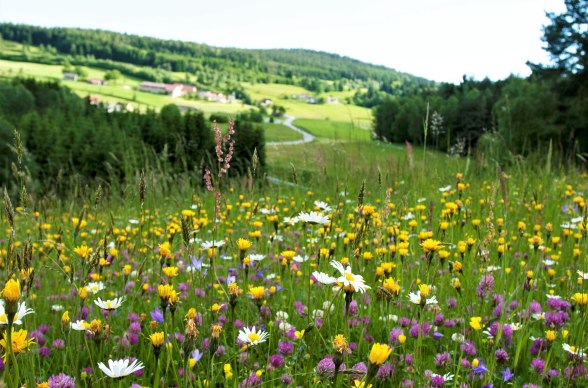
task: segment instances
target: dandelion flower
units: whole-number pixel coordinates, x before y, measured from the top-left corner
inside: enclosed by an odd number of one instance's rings
[[[8,303],[17,303],[20,298],[20,285],[18,281],[13,279],[9,279],[6,283],[4,288],[2,291],[2,298]]]
[[[249,345],[256,345],[260,343],[265,342],[269,337],[269,333],[261,330],[256,331],[255,325],[251,330],[249,328],[245,327],[239,331],[238,340]]]
[[[441,249],[443,246],[441,242],[437,240],[429,239],[424,240],[421,244],[420,244],[426,254],[427,253],[434,252]]]
[[[108,360],[108,367],[104,364],[99,362],[98,365],[101,370],[108,376],[115,379],[124,377],[135,372],[145,368],[141,361],[136,360],[131,363],[129,359],[122,359],[120,360]]]
[[[119,297],[121,298],[116,298],[112,300],[103,301],[100,297],[96,300],[94,302],[97,306],[104,310],[114,310],[120,307],[124,301],[124,297]]]
[[[16,331],[12,327],[11,341],[12,347],[12,351],[14,354],[18,354],[27,350],[35,341],[35,339],[27,339],[27,331],[23,329]],[[7,342],[7,332],[5,332],[2,339],[0,341],[0,345],[4,350],[4,356],[8,355]]]
[[[370,363],[377,365],[382,365],[388,358],[392,351],[392,349],[386,344],[374,343],[371,349],[369,356]]]
[[[241,238],[240,237],[237,241],[237,245],[239,250],[241,251],[245,251],[251,247],[252,246],[252,242],[248,240]]]

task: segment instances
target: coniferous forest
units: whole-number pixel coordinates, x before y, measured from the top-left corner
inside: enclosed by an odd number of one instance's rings
[[[77,174],[83,183],[95,180],[118,181],[144,168],[167,167],[165,171],[195,173],[200,177],[204,168],[212,165],[210,156],[214,149],[214,138],[213,123],[205,119],[201,112],[189,112],[181,114],[176,104],[165,106],[159,112],[149,111],[144,113],[120,111],[109,112],[102,105],[92,105],[88,99],[83,99],[55,83],[41,82],[29,79],[17,79],[12,82],[0,82],[0,158],[2,165],[0,179],[0,185],[8,184],[16,178],[12,172],[11,164],[17,165],[17,157],[14,151],[14,133],[17,129],[25,153],[22,162],[28,171],[29,177],[45,186],[59,183],[61,178]],[[265,165],[263,131],[248,120],[237,119],[234,125],[239,143],[233,156],[233,172],[245,172],[256,149],[260,167]]]

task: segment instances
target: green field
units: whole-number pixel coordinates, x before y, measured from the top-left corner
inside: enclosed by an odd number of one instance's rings
[[[259,100],[264,98],[268,98],[272,99],[274,104],[280,105],[286,107],[286,114],[300,119],[327,120],[338,122],[353,122],[355,126],[362,129],[368,129],[371,125],[371,113],[370,109],[357,106],[340,103],[336,104],[311,104],[292,99],[292,94],[311,94],[306,90],[298,86],[278,84],[253,84],[244,83],[243,85],[254,100]]]
[[[336,141],[371,141],[371,135],[370,131],[357,126],[352,122],[345,122],[325,120],[297,119],[293,124],[319,138],[335,140]]]
[[[30,77],[44,80],[59,81],[81,97],[92,95],[100,96],[104,102],[126,102],[131,103],[141,110],[148,109],[158,109],[168,104],[174,104],[194,107],[208,114],[216,112],[235,114],[250,109],[250,107],[236,103],[225,103],[209,102],[179,98],[173,98],[169,96],[149,93],[135,90],[142,81],[124,76],[114,83],[103,85],[93,85],[83,81],[63,81],[63,65],[49,65],[26,62],[20,62],[0,60],[0,76],[9,77]],[[105,70],[83,67],[88,73],[88,78],[96,78],[103,79]]]
[[[272,142],[293,141],[302,139],[302,135],[292,130],[286,126],[282,124],[269,123],[265,123],[261,125],[264,129],[265,137],[265,142]]]

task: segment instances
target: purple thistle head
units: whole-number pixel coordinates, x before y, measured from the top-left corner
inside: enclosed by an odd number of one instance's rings
[[[318,364],[316,368],[316,372],[320,374],[325,374],[329,376],[329,377],[333,377],[334,375],[335,366],[334,362],[331,357],[332,356],[325,356]]]
[[[495,353],[495,355],[497,363],[502,364],[504,364],[508,362],[508,353],[503,349],[497,349]]]
[[[451,355],[447,351],[442,353],[438,353],[435,357],[435,366],[439,367],[443,367],[448,366],[451,364]]]
[[[530,366],[536,373],[541,374],[543,373],[545,366],[545,362],[543,359],[539,358],[536,358],[531,361]]]
[[[488,273],[488,274],[483,275],[476,289],[476,295],[481,298],[484,297],[490,293],[494,292],[494,285],[495,283],[494,278],[492,274]]]
[[[540,303],[537,303],[539,302],[532,300],[529,304],[529,312],[532,314],[536,314],[541,312],[542,310]]]
[[[284,363],[284,359],[282,355],[277,354],[275,355],[270,356],[269,362],[270,364],[273,368],[277,368],[281,367]]]
[[[63,373],[60,373],[60,374],[52,376],[48,379],[48,383],[50,388],[75,388],[75,378],[67,375]]]
[[[376,375],[378,379],[383,380],[391,377],[395,371],[395,366],[388,362],[380,366]]]

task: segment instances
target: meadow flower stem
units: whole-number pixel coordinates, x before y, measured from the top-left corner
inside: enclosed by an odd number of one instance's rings
[[[15,355],[13,351],[12,342],[12,328],[13,324],[12,322],[13,316],[9,315],[9,318],[7,332],[7,344],[10,361],[9,363],[6,363],[6,374],[9,374],[8,366],[11,362],[14,367],[14,386],[18,386],[20,378],[19,374],[19,370],[17,362]]]
[[[86,332],[83,332],[85,345],[90,359],[90,364],[91,362],[92,367],[94,367],[94,362],[92,358],[92,353],[89,347],[89,344],[88,344]]]
[[[158,388],[159,387],[160,379],[160,366],[158,360],[159,360],[159,356],[157,354],[155,357],[155,371],[153,383],[154,388]]]

